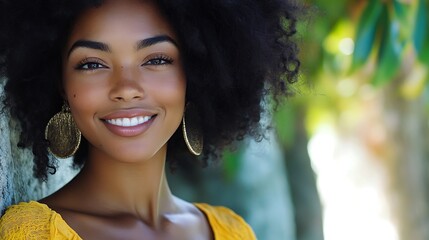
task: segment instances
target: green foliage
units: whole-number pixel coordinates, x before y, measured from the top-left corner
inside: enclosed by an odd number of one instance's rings
[[[307,22],[301,22],[298,28],[300,33],[301,45],[301,57],[304,83],[310,83],[310,94],[304,102],[289,101],[287,105],[280,108],[274,118],[279,137],[284,147],[291,147],[295,136],[297,123],[305,121],[307,130],[310,135],[314,129],[323,124],[335,124],[344,116],[343,111],[352,112],[353,107],[365,93],[381,90],[396,79],[397,91],[405,99],[411,100],[421,96],[429,78],[429,0],[370,0],[356,1],[350,0],[336,1],[334,5],[332,0],[305,0],[316,10],[311,12]],[[345,42],[354,44],[351,54],[343,48]],[[306,119],[300,119],[305,115]]]
[[[419,3],[417,9],[415,25],[415,30],[413,35],[413,39],[414,45],[417,51],[417,52],[421,52],[423,49],[426,41],[425,41],[427,37],[427,17],[426,4],[424,0],[419,0]]]
[[[429,63],[429,36],[427,28],[428,24],[428,19],[427,14],[428,8],[425,0],[403,1],[395,0],[391,1],[373,0],[369,0],[359,19],[358,27],[355,38],[355,51],[353,55],[353,63],[351,69],[355,71],[363,67],[369,60],[372,52],[376,55],[376,63],[371,83],[377,86],[381,86],[393,80],[397,74],[404,57],[404,52],[409,45],[413,46],[418,55],[418,59],[426,64]]]
[[[380,45],[378,53],[377,66],[372,82],[374,85],[379,86],[388,82],[393,79],[397,72],[400,64],[400,57],[402,53],[403,48],[403,44],[399,42],[399,23],[395,21],[391,21],[387,13],[387,9],[385,7],[379,24],[382,26],[382,32],[380,41]]]
[[[361,20],[358,25],[356,37],[355,42],[355,49],[353,57],[352,70],[356,70],[366,63],[369,57],[374,45],[377,30],[383,11],[383,4],[378,0],[371,0],[368,4],[364,11],[362,15]]]
[[[428,21],[429,21],[427,11],[428,13],[428,9],[427,4],[425,0],[419,0],[418,3],[416,16],[415,21],[415,26],[413,36],[413,42],[420,61],[425,64],[429,64],[429,40]]]

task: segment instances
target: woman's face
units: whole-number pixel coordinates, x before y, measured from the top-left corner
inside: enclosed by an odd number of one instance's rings
[[[133,162],[148,159],[166,150],[166,143],[178,127],[184,111],[186,83],[176,39],[173,30],[152,1],[126,0],[117,1],[107,0],[102,6],[85,11],[77,20],[73,28],[64,53],[63,74],[64,91],[77,125],[90,144],[90,153],[99,154],[126,162]]]

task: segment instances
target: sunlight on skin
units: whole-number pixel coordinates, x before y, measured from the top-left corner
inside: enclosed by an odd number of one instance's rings
[[[308,150],[317,179],[318,189],[324,210],[324,228],[325,240],[341,240],[345,239],[352,240],[398,240],[398,234],[390,215],[386,192],[387,178],[382,168],[374,157],[369,154],[356,137],[348,137],[342,136],[331,126],[323,126],[314,134],[309,143]]]

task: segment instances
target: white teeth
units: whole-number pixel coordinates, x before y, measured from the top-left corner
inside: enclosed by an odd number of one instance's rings
[[[151,116],[147,116],[143,117],[144,116],[138,116],[140,117],[126,118],[110,119],[106,120],[108,123],[113,125],[125,127],[131,127],[139,125],[144,123],[151,119]]]
[[[123,122],[123,126],[128,126],[126,127],[131,126],[131,122],[129,118],[125,118],[121,121]]]
[[[130,121],[130,125],[134,126],[138,124],[138,118],[132,118]]]

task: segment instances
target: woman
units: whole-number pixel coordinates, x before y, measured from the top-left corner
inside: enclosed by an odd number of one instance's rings
[[[37,202],[22,203],[10,207],[0,221],[0,239],[255,239],[253,232],[243,219],[228,209],[201,204],[191,204],[174,196],[170,191],[164,172],[166,161],[172,164],[201,155],[201,161],[217,157],[225,147],[248,134],[259,139],[263,134],[259,125],[261,110],[260,102],[268,93],[276,100],[288,94],[287,83],[294,82],[299,66],[295,44],[289,39],[294,33],[296,7],[286,1],[276,0],[242,1],[157,1],[151,0],[59,1],[33,1],[1,2],[2,15],[1,58],[1,71],[7,79],[5,104],[22,127],[20,146],[33,148],[35,176],[42,180],[55,171],[55,161],[48,157],[50,153],[60,158],[74,156],[74,164],[82,168],[77,176],[57,192]]]

